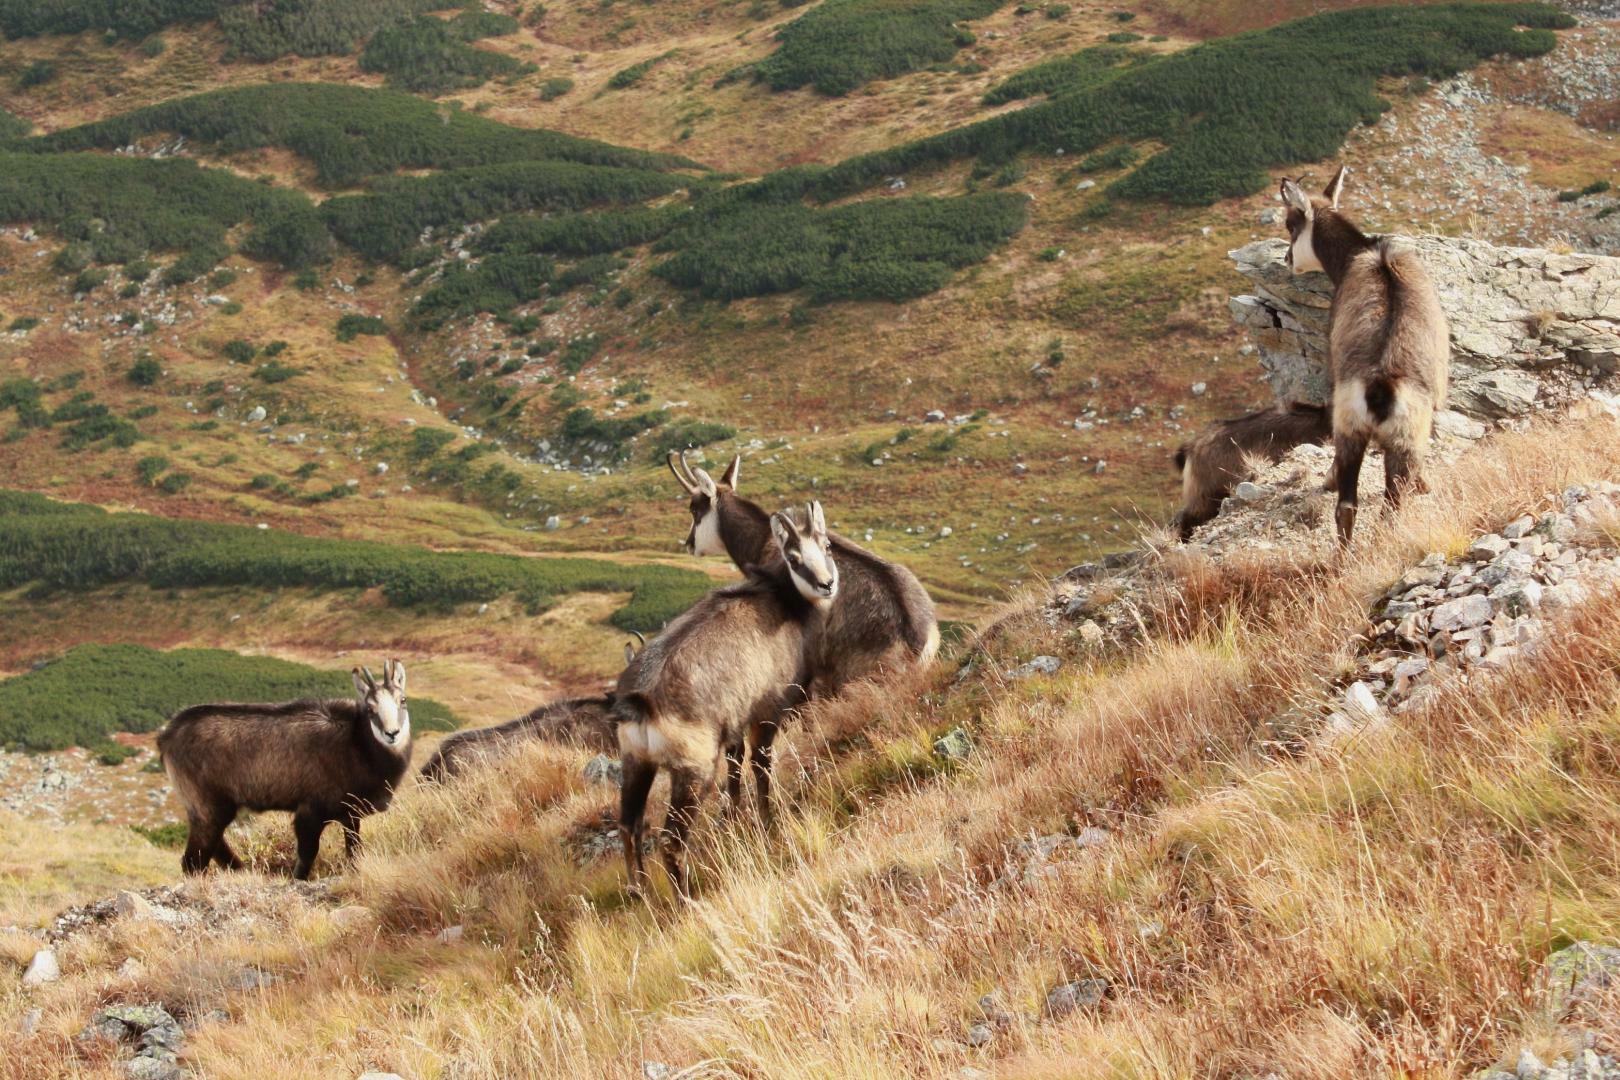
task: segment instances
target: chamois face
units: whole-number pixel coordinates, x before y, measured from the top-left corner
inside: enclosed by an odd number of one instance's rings
[[[1297,181],[1285,179],[1280,184],[1279,197],[1287,208],[1285,223],[1289,234],[1290,244],[1285,261],[1295,274],[1326,270],[1315,247],[1315,241],[1318,222],[1331,215],[1337,215],[1347,167],[1341,165],[1320,196],[1307,196]]]
[[[811,502],[807,507],[805,528],[801,530],[785,513],[777,513],[771,517],[772,533],[786,563],[795,586],[803,598],[817,605],[830,604],[837,594],[839,580],[837,566],[831,556],[830,544],[823,510],[819,502]]]
[[[694,556],[724,556],[728,554],[723,542],[720,529],[720,502],[735,492],[740,466],[740,455],[734,457],[718,483],[703,469],[686,466],[683,453],[680,457],[681,465],[686,467],[690,478],[683,476],[676,463],[676,455],[671,454],[669,461],[671,470],[690,496],[689,507],[693,523],[683,547]]]
[[[384,681],[379,685],[367,668],[357,667],[351,671],[355,689],[368,721],[371,733],[378,743],[390,749],[399,749],[410,743],[410,722],[405,693],[406,675],[402,663],[397,660],[387,660],[384,666]]]

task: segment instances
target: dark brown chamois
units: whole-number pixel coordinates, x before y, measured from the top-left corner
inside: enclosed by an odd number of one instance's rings
[[[1390,238],[1365,234],[1338,209],[1347,169],[1341,166],[1320,196],[1308,196],[1296,181],[1284,179],[1280,186],[1290,240],[1287,261],[1293,272],[1325,271],[1336,286],[1330,313],[1329,342],[1333,389],[1332,422],[1335,451],[1332,482],[1337,491],[1336,527],[1340,543],[1348,545],[1356,520],[1359,474],[1369,441],[1383,449],[1386,499],[1395,506],[1407,489],[1423,491],[1422,466],[1436,410],[1444,408],[1450,359],[1449,330],[1434,284],[1415,252],[1397,247]]]
[[[1321,443],[1331,437],[1331,423],[1326,406],[1294,403],[1215,422],[1177,450],[1174,460],[1182,481],[1183,507],[1175,521],[1180,541],[1186,542],[1196,528],[1214,518],[1234,486],[1250,475],[1249,459],[1258,458],[1275,463],[1294,447],[1309,442]]]
[[[838,535],[830,535],[831,553],[839,573],[840,587],[819,640],[822,653],[815,659],[815,694],[832,694],[854,681],[886,669],[927,666],[939,647],[939,634],[933,602],[916,576],[904,567],[881,558]],[[687,551],[697,556],[726,555],[741,570],[775,558],[769,513],[737,493],[741,456],[734,457],[717,483],[705,470],[687,465],[684,455],[669,454],[668,467],[690,497],[689,508],[693,523],[686,541]]]
[[[541,705],[523,716],[501,724],[458,732],[444,739],[420,771],[421,779],[442,782],[460,775],[479,764],[492,761],[531,741],[540,741],[612,753],[618,749],[611,694],[560,700]]]
[[[164,767],[187,812],[188,836],[181,867],[188,874],[201,873],[212,860],[225,870],[241,867],[223,834],[241,809],[291,811],[297,846],[296,879],[307,879],[317,856],[321,834],[327,822],[338,822],[345,831],[346,853],[352,860],[360,842],[359,823],[363,816],[386,809],[410,762],[412,738],[405,696],[405,669],[397,660],[387,661],[381,685],[362,667],[352,670],[358,700],[304,700],[281,704],[213,704],[188,708],[173,716],[156,740]]]
[[[671,773],[671,793],[662,846],[663,861],[678,891],[688,893],[689,881],[682,857],[689,832],[707,795],[715,788],[724,761],[748,745],[760,820],[769,824],[771,747],[782,712],[803,702],[817,633],[840,589],[839,570],[832,558],[821,505],[811,504],[803,532],[783,513],[768,519],[780,556],[767,566],[750,568],[747,581],[712,591],[655,637],[625,669],[613,694],[622,767],[620,824],[630,885],[637,893],[648,883],[642,856],[647,796],[660,768]]]

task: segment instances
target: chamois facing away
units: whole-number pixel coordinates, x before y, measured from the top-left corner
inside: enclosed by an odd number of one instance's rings
[[[841,536],[830,535],[830,549],[841,583],[818,642],[819,651],[814,664],[814,692],[832,694],[854,681],[888,668],[925,667],[938,651],[939,634],[933,602],[918,579],[908,569],[874,555]],[[669,454],[668,467],[687,494],[693,523],[684,546],[695,556],[725,555],[742,571],[776,558],[769,516],[761,507],[737,494],[741,455],[734,457],[717,483],[705,470],[688,465],[684,453]]]
[[[615,752],[618,746],[612,694],[558,700],[539,706],[523,716],[502,724],[455,733],[442,741],[420,772],[421,779],[442,782],[462,774],[475,765],[504,756],[523,743],[537,740],[605,752]],[[624,646],[626,665],[632,661],[636,653],[634,646],[628,643]]]
[[[1347,169],[1341,165],[1320,196],[1307,196],[1296,181],[1285,179],[1279,184],[1290,240],[1287,261],[1294,273],[1323,270],[1336,286],[1330,313],[1329,340],[1333,388],[1332,422],[1335,450],[1333,482],[1338,492],[1336,527],[1340,543],[1349,544],[1356,518],[1358,477],[1368,442],[1375,442],[1384,453],[1386,499],[1396,506],[1406,489],[1424,490],[1421,472],[1435,413],[1445,402],[1450,354],[1449,328],[1432,281],[1415,252],[1397,248],[1390,238],[1366,235],[1338,210]]]
[[[1262,458],[1273,463],[1281,459],[1291,448],[1309,442],[1323,442],[1331,436],[1331,423],[1326,406],[1292,403],[1213,423],[1191,441],[1180,446],[1174,457],[1175,465],[1181,476],[1184,504],[1175,521],[1180,541],[1186,542],[1197,527],[1213,519],[1234,486],[1249,476],[1249,458]]]
[[[181,867],[188,874],[201,873],[212,860],[226,870],[242,866],[223,836],[240,809],[291,811],[297,844],[296,879],[307,879],[317,856],[321,834],[327,822],[338,822],[344,829],[347,855],[351,860],[359,847],[359,819],[387,807],[410,762],[412,737],[405,694],[406,674],[399,660],[386,661],[381,685],[365,668],[352,669],[357,700],[303,700],[282,704],[213,704],[188,708],[173,716],[156,740],[164,767],[187,812],[188,836]]]
[[[669,624],[624,670],[613,695],[622,766],[620,825],[630,886],[638,894],[648,882],[642,856],[647,796],[660,768],[671,773],[671,794],[662,847],[664,863],[678,891],[686,895],[689,883],[682,857],[689,831],[705,798],[714,788],[724,760],[738,758],[747,745],[761,822],[769,824],[771,749],[781,712],[802,703],[815,641],[842,587],[820,504],[811,503],[802,532],[785,513],[767,519],[779,556],[767,565],[750,567],[746,581],[714,590]],[[732,788],[731,810],[738,811],[740,775]]]

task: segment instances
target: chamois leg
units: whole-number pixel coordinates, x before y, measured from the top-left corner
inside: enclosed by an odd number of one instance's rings
[[[642,759],[625,756],[622,761],[620,828],[630,892],[634,895],[642,895],[649,882],[644,864],[643,851],[645,832],[645,811],[649,793],[657,773],[657,767]]]
[[[297,859],[293,874],[295,880],[308,880],[319,852],[320,837],[326,822],[324,815],[312,808],[302,808],[295,815],[293,823],[297,848]]]
[[[1419,467],[1417,455],[1408,450],[1386,447],[1384,451],[1385,463],[1385,497],[1391,507],[1398,507],[1403,497],[1409,493],[1420,493],[1426,490]]]
[[[1341,434],[1335,436],[1335,454],[1333,470],[1338,496],[1335,519],[1338,538],[1341,546],[1348,546],[1356,522],[1359,478],[1367,444],[1367,436],[1360,434]]]
[[[739,744],[727,746],[724,751],[726,771],[727,819],[733,819],[741,812],[741,790],[743,767],[742,762],[744,747]]]
[[[1179,539],[1183,544],[1189,541],[1195,529],[1216,517],[1219,511],[1219,500],[1200,497],[1190,501],[1187,505],[1176,517],[1175,524]]]
[[[240,870],[243,866],[241,861],[226,840],[223,826],[210,852],[210,856],[222,870]]]
[[[755,725],[750,761],[754,783],[757,813],[761,826],[768,830],[774,825],[770,794],[772,761],[772,747],[780,726],[777,717],[771,717]]]
[[[359,826],[361,815],[353,809],[345,809],[338,820],[344,834],[346,862],[352,865],[357,857],[361,847],[361,837]]]
[[[714,784],[713,773],[687,766],[673,769],[669,809],[664,827],[663,858],[667,870],[678,893],[683,897],[690,897],[690,880],[689,869],[684,858],[689,837],[704,799]]]
[[[182,858],[182,871],[189,876],[203,873],[207,868],[216,845],[222,840],[223,829],[212,821],[194,814],[188,814],[188,832],[187,843]]]

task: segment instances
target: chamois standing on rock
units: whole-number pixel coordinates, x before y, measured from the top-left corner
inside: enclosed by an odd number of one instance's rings
[[[838,535],[829,535],[831,556],[838,570],[840,588],[818,640],[813,692],[830,694],[879,670],[926,666],[938,650],[939,634],[933,602],[918,579],[908,569],[880,558]],[[741,455],[734,457],[717,483],[705,470],[688,465],[684,453],[669,454],[669,468],[688,495],[693,523],[684,546],[695,556],[726,555],[741,571],[773,559],[771,518],[761,507],[737,494]]]
[[[387,661],[381,685],[364,667],[352,670],[357,699],[303,700],[282,704],[216,704],[191,707],[174,715],[156,740],[164,767],[187,812],[188,836],[181,867],[188,875],[202,872],[212,860],[225,870],[242,866],[223,835],[240,809],[291,811],[298,852],[293,878],[308,879],[325,825],[335,821],[344,828],[347,856],[352,860],[360,843],[360,818],[387,808],[410,762],[412,737],[405,695],[406,674],[400,661]]]
[[[783,512],[767,520],[779,556],[767,565],[750,567],[747,581],[714,590],[673,621],[638,654],[622,674],[613,695],[622,766],[620,825],[630,886],[638,894],[648,881],[643,861],[646,801],[659,769],[671,773],[671,793],[662,849],[664,863],[677,889],[685,895],[690,884],[682,857],[689,831],[704,800],[715,785],[724,760],[737,760],[748,745],[761,823],[769,824],[771,749],[781,712],[803,702],[817,638],[842,587],[820,504],[811,503],[803,531]],[[738,789],[732,785],[731,811],[739,811]]]
[[[541,705],[523,716],[502,724],[455,733],[442,741],[420,772],[421,779],[442,782],[460,775],[476,763],[489,761],[501,756],[526,741],[543,741],[606,752],[616,751],[618,746],[612,694],[565,699]],[[635,646],[626,643],[625,660],[628,666],[636,654]],[[645,644],[642,635],[632,631]]]
[[[1249,475],[1249,458],[1260,458],[1275,463],[1294,447],[1309,442],[1322,442],[1331,436],[1331,424],[1326,406],[1294,403],[1215,422],[1177,450],[1174,460],[1182,479],[1184,506],[1175,521],[1180,540],[1186,542],[1196,528],[1217,516],[1222,500],[1230,494],[1233,487]]]
[[[1449,328],[1432,281],[1415,252],[1397,248],[1391,238],[1366,235],[1338,209],[1347,169],[1341,165],[1320,196],[1308,196],[1296,181],[1285,178],[1280,185],[1290,243],[1286,262],[1295,273],[1323,270],[1336,286],[1330,312],[1329,341],[1333,390],[1332,423],[1335,451],[1332,481],[1337,490],[1336,529],[1341,544],[1349,544],[1356,518],[1358,478],[1368,442],[1375,442],[1384,453],[1386,499],[1396,506],[1406,489],[1424,490],[1421,469],[1436,412],[1445,402],[1449,363]]]

